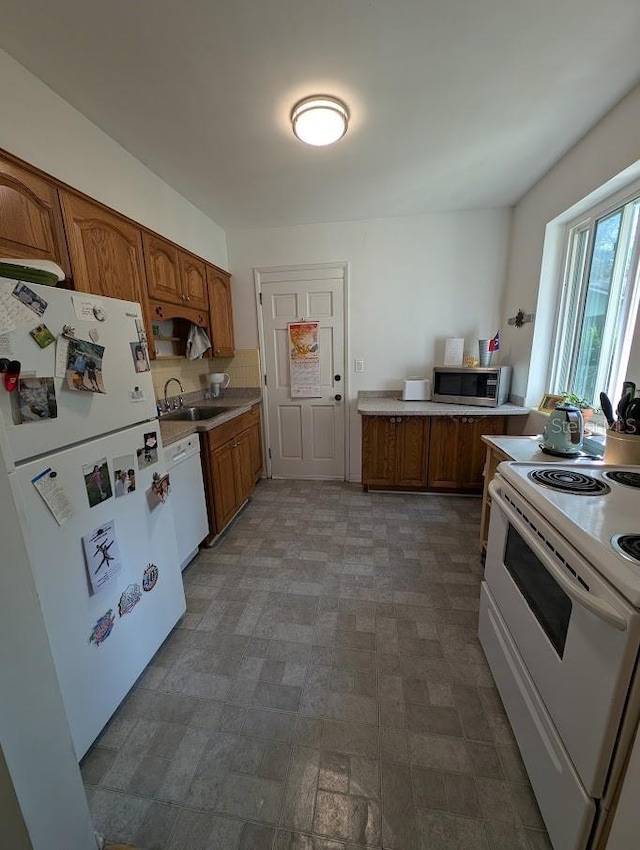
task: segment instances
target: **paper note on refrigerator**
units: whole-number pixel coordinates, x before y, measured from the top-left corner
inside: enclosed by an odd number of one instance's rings
[[[32,483],[39,493],[59,525],[61,525],[68,519],[74,515],[74,508],[57,476],[57,473],[49,466],[37,476],[32,479]]]
[[[66,336],[59,335],[56,340],[55,359],[55,377],[60,378],[65,378],[67,369],[69,344],[70,340]]]
[[[12,294],[13,288],[8,288],[3,284],[0,288],[0,334],[6,333],[27,324],[33,324],[34,320],[34,311]]]
[[[112,519],[82,537],[92,593],[96,593],[107,583],[122,570],[122,563],[115,528],[115,523]]]

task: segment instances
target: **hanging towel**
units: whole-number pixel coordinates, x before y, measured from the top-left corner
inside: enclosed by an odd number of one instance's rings
[[[186,355],[188,359],[193,360],[201,358],[207,350],[211,347],[211,343],[205,330],[195,324],[191,324],[186,345]]]

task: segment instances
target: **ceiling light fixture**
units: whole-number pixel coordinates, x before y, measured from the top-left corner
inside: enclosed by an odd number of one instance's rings
[[[299,101],[293,108],[291,115],[293,131],[297,138],[310,145],[319,146],[329,145],[337,141],[346,133],[349,117],[348,109],[344,103],[334,97],[315,95]]]

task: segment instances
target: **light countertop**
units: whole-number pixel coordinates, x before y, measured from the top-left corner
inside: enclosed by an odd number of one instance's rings
[[[539,447],[541,436],[492,436],[486,435],[481,438],[485,443],[498,449],[514,461],[540,463],[558,463],[571,464],[582,461],[593,463],[594,458],[586,453],[577,458],[563,458],[547,454],[541,451]]]
[[[526,416],[531,412],[529,408],[507,403],[496,407],[487,407],[426,401],[404,401],[397,397],[365,397],[359,396],[358,401],[357,412],[364,415],[375,415],[438,416],[494,416],[515,415]]]
[[[159,424],[163,445],[166,446],[194,433],[207,431],[211,430],[249,410],[255,403],[260,403],[262,399],[260,391],[256,389],[255,393],[247,393],[240,397],[235,397],[227,395],[219,399],[209,401],[204,399],[190,400],[185,397],[185,406],[192,406],[205,405],[209,407],[230,407],[234,409],[210,419],[195,421],[181,421],[159,418]]]

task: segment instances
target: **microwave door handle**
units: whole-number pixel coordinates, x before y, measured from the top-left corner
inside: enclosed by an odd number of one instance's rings
[[[597,617],[621,631],[625,631],[628,625],[623,616],[608,603],[598,598],[578,585],[568,578],[549,556],[544,546],[536,539],[531,537],[531,533],[526,524],[501,496],[496,481],[491,481],[489,488],[493,501],[498,503],[500,507],[511,523],[526,541],[527,545],[534,551],[545,568],[567,594],[571,598],[578,604],[587,609]]]

